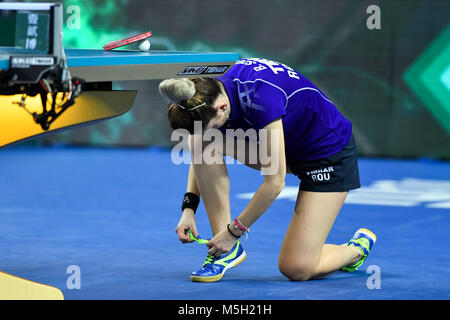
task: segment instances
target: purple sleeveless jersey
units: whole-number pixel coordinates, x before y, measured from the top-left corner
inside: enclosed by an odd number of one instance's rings
[[[311,161],[332,155],[338,152],[349,142],[352,132],[351,122],[344,118],[334,105],[316,86],[303,76],[291,68],[283,64],[265,59],[254,58],[250,59],[241,59],[222,76],[217,78],[223,83],[231,104],[231,118],[221,129],[224,133],[226,129],[241,129],[245,130],[251,128],[258,130],[277,119],[281,117],[284,129],[286,155],[301,161]]]

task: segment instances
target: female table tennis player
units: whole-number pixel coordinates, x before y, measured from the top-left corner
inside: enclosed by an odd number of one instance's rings
[[[286,174],[294,174],[301,180],[293,215],[282,244],[278,261],[279,269],[288,279],[302,281],[323,277],[337,270],[354,271],[363,263],[376,241],[375,235],[367,229],[360,228],[345,245],[324,244],[327,236],[350,190],[360,187],[356,149],[352,133],[352,125],[317,87],[303,76],[286,65],[264,59],[241,59],[222,76],[217,78],[166,79],[159,84],[159,91],[171,101],[168,110],[169,121],[172,129],[188,129],[191,148],[198,146],[219,152],[221,161],[191,163],[188,177],[187,190],[182,203],[182,214],[175,231],[182,243],[193,242],[198,235],[194,215],[201,197],[205,207],[214,237],[207,242],[207,257],[201,268],[191,274],[191,281],[210,282],[219,281],[227,270],[237,265],[245,259],[246,254],[239,239],[269,208],[283,188]],[[230,156],[252,168],[260,170],[265,179],[243,211],[235,213],[232,221],[229,200],[230,183],[223,156]],[[231,129],[253,130],[258,133],[256,140],[244,138],[245,153],[234,144],[233,148],[225,142],[230,135]],[[216,129],[224,133],[223,139],[213,139],[209,144],[202,139],[202,133]],[[250,153],[265,147],[264,153],[257,152],[255,161],[249,161]],[[194,132],[194,122],[201,123],[202,130],[200,134]],[[270,143],[261,144],[262,131]],[[266,154],[269,160],[262,161],[260,154]]]

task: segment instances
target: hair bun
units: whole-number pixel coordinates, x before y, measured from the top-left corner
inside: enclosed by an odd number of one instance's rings
[[[190,99],[194,96],[196,91],[194,82],[186,78],[174,78],[170,79],[163,80],[159,85],[159,92],[165,96],[173,102],[178,104],[179,102]]]

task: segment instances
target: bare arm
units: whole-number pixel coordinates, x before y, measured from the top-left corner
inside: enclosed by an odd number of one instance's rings
[[[264,181],[241,214],[239,215],[238,219],[244,226],[249,227],[267,210],[276,198],[283,188],[285,183],[286,169],[285,152],[283,128],[281,118],[263,128],[267,134],[267,144],[263,144],[260,138],[260,148],[267,146],[267,155],[266,159],[261,159],[261,171],[264,176]],[[213,254],[217,256],[230,250],[236,242],[236,239],[226,230],[212,238],[207,245],[209,247],[208,254]],[[236,236],[241,236],[244,232],[234,228],[234,221],[231,226]]]
[[[184,243],[194,242],[193,241],[187,233],[187,230],[191,230],[195,236],[198,236],[198,232],[196,227],[195,216],[195,212],[190,208],[185,208],[182,213],[182,215],[176,228],[175,231],[177,234],[180,241]],[[189,171],[186,192],[191,192],[196,194],[200,197],[200,192],[197,185],[194,173],[193,164],[191,161]]]
[[[285,152],[283,128],[281,118],[264,127],[262,130],[266,129],[267,135],[267,158],[264,164],[261,165],[261,171],[264,176],[264,181],[254,195],[247,206],[239,216],[238,219],[243,225],[249,227],[268,209],[282,190],[285,184],[286,169]]]

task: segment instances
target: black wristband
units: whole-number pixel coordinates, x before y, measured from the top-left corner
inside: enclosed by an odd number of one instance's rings
[[[195,213],[198,207],[200,201],[200,197],[196,194],[191,192],[186,192],[188,193],[185,193],[182,204],[182,210],[183,212],[185,208],[189,208],[193,210],[195,215]]]
[[[227,227],[228,232],[234,237],[237,239],[241,238],[239,237],[241,236],[236,236],[230,229],[230,224],[228,224]]]

